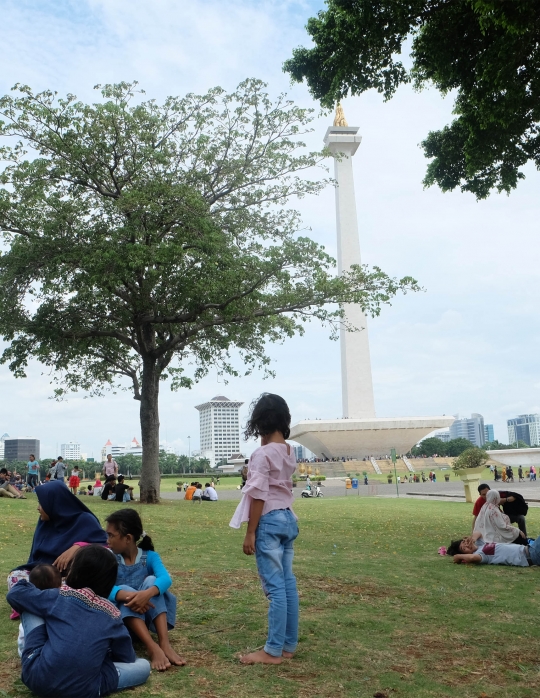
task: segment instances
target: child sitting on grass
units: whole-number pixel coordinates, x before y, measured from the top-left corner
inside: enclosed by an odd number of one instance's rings
[[[268,622],[268,636],[264,649],[243,656],[240,661],[246,664],[280,664],[283,658],[291,658],[296,649],[298,638],[299,603],[295,577],[292,570],[293,553],[293,543],[298,535],[297,519],[291,509],[293,500],[292,489],[292,476],[297,466],[293,449],[285,440],[289,438],[291,417],[288,406],[284,399],[277,395],[264,393],[253,406],[245,432],[246,439],[250,437],[261,437],[261,447],[254,451],[249,461],[247,479],[242,491],[242,499],[230,523],[232,528],[240,528],[242,522],[247,521],[248,525],[242,551],[247,555],[255,554],[259,574],[265,594],[269,597]]]
[[[60,588],[62,584],[62,576],[59,570],[51,564],[40,564],[33,568],[30,573],[28,579],[30,583],[40,590]],[[19,623],[18,650],[19,657],[22,657],[25,645],[23,624]]]
[[[168,669],[172,665],[183,666],[186,662],[175,651],[169,642],[168,630],[174,627],[176,620],[176,597],[168,591],[172,583],[171,578],[154,548],[151,538],[144,532],[140,516],[134,509],[127,508],[115,512],[108,516],[106,529],[109,547],[116,555],[118,562],[118,573],[116,584],[110,593],[109,598],[120,610],[121,616],[128,629],[145,645],[151,660],[151,667],[161,671]],[[149,631],[156,631],[158,639],[157,644],[153,639]]]
[[[148,660],[136,658],[130,636],[121,619],[118,609],[107,600],[116,579],[118,563],[110,551],[100,545],[90,545],[80,550],[74,559],[66,580],[66,586],[41,590],[23,578],[7,594],[8,603],[20,613],[25,635],[25,645],[22,657],[22,682],[34,693],[42,698],[102,698],[115,691],[145,683],[150,673]]]

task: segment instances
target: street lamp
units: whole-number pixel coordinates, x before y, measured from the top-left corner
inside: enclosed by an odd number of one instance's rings
[[[189,454],[189,471],[191,474],[191,449],[190,440],[190,436],[188,436]]]

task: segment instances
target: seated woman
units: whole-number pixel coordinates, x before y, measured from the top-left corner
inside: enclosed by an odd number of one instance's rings
[[[8,577],[8,588],[12,587],[18,580],[28,577],[29,570],[41,563],[53,564],[63,573],[81,547],[93,543],[106,545],[107,537],[96,516],[77,497],[73,495],[63,483],[53,480],[46,484],[35,488],[38,501],[38,509],[40,516],[35,531],[30,555],[27,562],[11,572]]]
[[[145,683],[150,673],[149,661],[136,658],[129,634],[115,606],[107,600],[116,578],[118,564],[115,556],[102,546],[92,545],[82,550],[71,566],[65,586],[41,590],[26,580],[21,580],[7,595],[8,602],[21,613],[24,635],[24,648],[22,652],[22,682],[37,696],[63,698],[99,698],[119,690]],[[81,628],[85,634],[82,646]]]
[[[161,671],[169,668],[171,664],[182,666],[186,663],[174,650],[169,641],[168,630],[174,627],[176,620],[176,597],[168,591],[172,583],[171,578],[154,548],[151,538],[144,532],[139,514],[133,509],[128,508],[116,511],[107,517],[107,534],[110,548],[116,555],[118,562],[118,577],[109,597],[117,606],[128,629],[145,645],[150,657],[152,667]],[[153,640],[149,630],[156,631],[158,638],[158,644]]]
[[[485,543],[512,543],[514,542],[526,544],[527,541],[524,534],[516,527],[512,526],[508,516],[502,513],[499,508],[500,500],[500,494],[495,490],[490,490],[487,494],[486,499],[486,503],[482,508],[476,520],[474,528],[474,533],[478,532]]]

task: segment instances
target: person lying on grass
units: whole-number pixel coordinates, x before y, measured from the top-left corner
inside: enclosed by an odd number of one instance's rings
[[[263,649],[245,655],[239,660],[245,664],[280,664],[283,658],[292,658],[298,642],[299,603],[296,582],[292,567],[294,553],[292,544],[298,535],[297,519],[291,508],[293,500],[292,489],[292,476],[297,466],[293,449],[285,440],[289,438],[291,417],[287,404],[283,398],[277,395],[265,393],[253,405],[245,432],[246,439],[252,437],[261,437],[261,446],[251,454],[246,483],[242,491],[242,498],[230,523],[231,528],[239,528],[246,520],[248,524],[242,551],[247,555],[255,555],[259,574],[264,591],[270,602],[268,612],[268,637]]]
[[[187,663],[175,651],[169,641],[168,630],[174,628],[176,620],[176,597],[168,591],[172,583],[171,578],[154,547],[151,539],[145,532],[139,515],[134,509],[126,508],[113,513],[106,518],[107,525],[106,530],[109,547],[116,556],[118,563],[118,571],[116,583],[109,595],[109,600],[115,603],[125,624],[132,634],[142,641],[150,656],[152,668],[162,671],[168,669],[172,665],[182,666]],[[156,644],[149,631],[155,631],[159,640]]]
[[[78,552],[71,565],[64,587],[40,589],[25,579],[21,579],[7,595],[8,603],[20,613],[24,632],[24,648],[22,654],[22,681],[33,693],[43,698],[98,698],[123,689],[145,683],[150,673],[150,663],[145,659],[136,659],[129,633],[122,622],[119,610],[107,599],[116,579],[118,563],[110,551],[99,545],[89,545]]]
[[[447,550],[447,554],[453,557],[453,563],[489,564],[519,566],[540,565],[540,537],[528,545],[516,545],[512,543],[486,543],[480,536],[480,532],[475,532],[470,536],[460,540],[452,541]]]

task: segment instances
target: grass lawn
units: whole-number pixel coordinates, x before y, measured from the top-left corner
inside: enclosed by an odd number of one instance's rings
[[[189,661],[188,667],[152,675],[147,685],[128,694],[134,698],[188,696],[206,698],[375,696],[388,698],[453,696],[482,698],[538,696],[540,689],[539,656],[540,644],[540,568],[506,568],[491,566],[458,566],[437,555],[438,547],[470,529],[470,504],[352,497],[335,499],[299,501],[294,505],[301,521],[295,564],[301,597],[300,642],[296,658],[277,667],[243,667],[234,655],[264,644],[266,603],[259,586],[254,560],[241,554],[242,533],[227,526],[236,503],[224,501],[197,507],[179,500],[152,507],[139,505],[146,530],[151,534],[174,579],[174,589],[179,601],[178,624],[171,636],[177,648]],[[37,515],[35,497],[22,502],[0,500],[0,576],[3,580],[10,569],[26,560]],[[5,602],[1,610],[0,635],[2,658],[0,696],[30,697],[20,680],[16,646],[17,624],[8,620],[9,610]],[[530,534],[540,534],[540,509],[532,508],[527,519]],[[112,510],[110,503],[89,501],[100,518]],[[81,652],[84,652],[84,629],[81,629]]]

